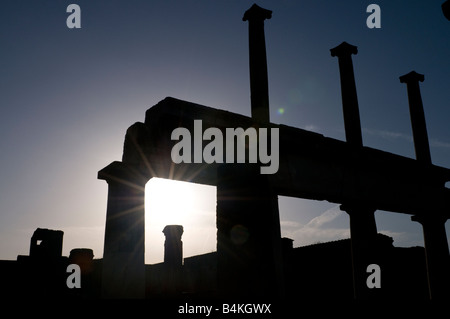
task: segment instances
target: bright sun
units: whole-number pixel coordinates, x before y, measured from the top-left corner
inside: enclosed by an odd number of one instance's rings
[[[163,261],[163,250],[165,238],[162,231],[166,225],[182,225],[185,229],[182,237],[184,256],[186,257],[198,254],[210,252],[216,250],[216,229],[215,225],[216,219],[216,188],[212,186],[201,185],[185,182],[175,181],[158,178],[153,178],[146,184],[145,195],[145,224],[146,231],[145,235],[146,257],[146,263],[150,264]]]
[[[165,222],[167,225],[172,224],[181,224],[181,226],[188,216],[186,210],[191,208],[194,202],[193,194],[193,190],[190,184],[186,182],[181,182],[157,178],[153,178],[146,184],[146,194],[145,203],[146,215],[152,214],[153,218],[149,216],[152,221],[155,216],[153,213],[157,214],[157,219]]]

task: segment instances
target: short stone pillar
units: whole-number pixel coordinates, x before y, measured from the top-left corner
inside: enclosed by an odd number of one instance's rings
[[[179,225],[168,225],[162,230],[166,238],[164,246],[165,249],[164,254],[164,264],[168,266],[177,267],[182,266],[183,252],[181,237],[183,233],[183,226]]]
[[[181,237],[183,233],[183,226],[179,225],[169,225],[164,228],[163,232],[166,238],[164,246],[164,267],[163,294],[168,297],[179,297],[179,296],[183,290],[183,279],[182,275],[183,253]]]
[[[145,298],[145,264],[144,257],[145,251],[144,247],[145,237],[145,207],[144,203],[145,193],[145,185],[148,180],[131,167],[121,162],[113,162],[99,172],[98,178],[107,181],[109,187],[108,192],[107,214],[106,218],[102,276],[102,298]]]
[[[80,266],[81,274],[83,275],[90,274],[93,270],[93,256],[94,258],[93,250],[88,248],[75,248],[70,251],[69,260],[69,264],[76,264]]]
[[[369,288],[366,283],[367,277],[368,277],[367,268],[370,264],[379,264],[379,257],[377,241],[377,231],[374,213],[375,213],[375,209],[349,204],[351,205],[341,205],[340,209],[348,213],[350,220],[350,227],[352,254],[353,276],[354,298],[357,299],[370,299],[376,297],[381,294],[374,288]]]
[[[283,284],[280,224],[277,197],[270,187],[268,175],[260,175],[259,170],[259,165],[243,164],[225,164],[218,168],[217,201],[217,243],[218,265],[218,282],[219,294],[224,297],[280,297],[284,288]]]
[[[427,273],[430,299],[444,300],[450,298],[450,263],[449,250],[445,227],[446,217],[442,216],[415,215],[411,217],[411,220],[418,222],[422,225],[423,231],[426,257]]]
[[[75,248],[70,251],[69,260],[69,264],[75,264],[80,267],[81,275],[80,281],[81,287],[75,289],[71,289],[67,292],[71,295],[69,296],[76,298],[92,299],[98,297],[97,282],[95,275],[95,271],[93,259],[94,255],[92,249],[86,248]]]

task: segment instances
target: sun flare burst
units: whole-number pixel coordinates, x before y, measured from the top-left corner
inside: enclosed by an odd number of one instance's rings
[[[146,263],[153,263],[162,261],[164,242],[165,238],[162,231],[166,225],[181,225],[185,228],[182,236],[183,246],[183,255],[186,257],[215,250],[216,244],[215,214],[216,196],[216,192],[215,187],[191,183],[158,178],[152,178],[146,185],[145,195],[146,253]]]

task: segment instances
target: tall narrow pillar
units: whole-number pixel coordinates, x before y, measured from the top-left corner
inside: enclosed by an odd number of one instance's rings
[[[217,201],[217,242],[218,264],[218,286],[220,295],[224,297],[280,297],[284,288],[283,284],[280,225],[277,197],[271,189],[267,180],[269,175],[259,175],[259,165],[243,164],[225,164],[218,168]]]
[[[347,42],[343,42],[338,46],[330,50],[332,57],[337,56],[338,58],[340,74],[341,88],[342,101],[346,141],[351,145],[355,147],[363,147],[359,110],[356,87],[353,66],[351,55],[353,54],[357,54],[357,47],[349,44]]]
[[[260,164],[247,164],[223,164],[218,168],[217,199],[217,242],[218,264],[218,282],[219,294],[225,297],[281,297],[284,288],[283,278],[280,225],[277,194],[272,189],[269,175],[260,174]],[[272,11],[264,9],[255,4],[243,15],[243,21],[249,21],[249,50],[251,105],[251,114],[256,126],[268,124],[270,120],[266,53],[264,29],[264,20],[271,18]]]
[[[414,144],[416,156],[416,159],[427,164],[431,164],[431,158],[427,131],[425,118],[419,83],[424,81],[424,76],[413,71],[400,77],[400,83],[407,83],[407,89],[410,113]]]
[[[114,162],[98,172],[98,178],[108,181],[108,197],[102,272],[102,298],[145,298],[145,268],[144,253],[145,225],[144,221],[145,215],[145,207],[144,203],[145,193],[145,185],[148,179],[144,178],[130,167],[121,162]]]
[[[440,216],[415,215],[411,217],[411,220],[418,222],[422,225],[423,231],[425,248],[428,282],[430,299],[434,299],[443,300],[450,297],[450,263],[449,250],[445,227],[446,217]]]
[[[377,242],[377,231],[374,213],[375,213],[375,209],[364,207],[357,205],[341,205],[340,209],[348,213],[350,220],[350,227],[352,254],[353,276],[354,299],[370,299],[378,296],[381,293],[375,288],[369,288],[366,283],[367,277],[368,277],[367,268],[370,264],[379,264],[379,258]]]
[[[264,19],[271,19],[272,11],[264,9],[255,4],[251,8],[246,11],[243,17],[243,21],[249,21],[249,57],[250,79],[251,103],[251,112],[252,118],[259,122],[268,123],[270,119],[268,87],[267,62],[264,29]]]

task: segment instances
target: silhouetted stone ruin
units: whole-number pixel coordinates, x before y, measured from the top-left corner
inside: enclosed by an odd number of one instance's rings
[[[19,299],[30,299],[59,298],[63,295],[61,293],[66,288],[65,283],[66,274],[67,258],[62,256],[63,239],[64,231],[39,228],[37,228],[32,235],[30,242],[30,249],[29,256],[19,255],[13,267],[6,271],[6,280],[3,281],[4,286],[8,292],[7,296]],[[6,270],[3,267],[2,271]]]
[[[109,187],[103,266],[103,298],[145,298],[144,231],[144,189],[149,178],[158,177],[217,186],[217,297],[246,296],[279,297],[296,290],[289,287],[287,256],[283,262],[281,238],[277,196],[282,195],[337,203],[350,217],[351,253],[346,260],[352,262],[353,274],[348,280],[353,282],[353,293],[356,298],[373,298],[389,295],[382,289],[370,289],[366,284],[368,264],[387,264],[385,253],[381,250],[374,215],[376,209],[411,215],[413,220],[421,223],[424,233],[429,297],[439,299],[449,295],[449,252],[444,225],[450,214],[450,190],[444,186],[450,179],[450,170],[432,164],[419,85],[425,76],[412,72],[399,78],[407,85],[416,154],[416,160],[363,146],[352,60],[352,55],[357,54],[357,47],[344,42],[331,50],[331,56],[338,57],[346,138],[346,143],[301,129],[270,123],[269,115],[267,70],[263,20],[271,18],[271,12],[254,5],[244,15],[243,20],[249,22],[249,44],[252,118],[168,97],[146,111],[144,123],[137,122],[128,128],[125,138],[122,161],[112,163],[99,172],[98,177],[106,181]],[[193,132],[195,120],[202,120],[203,129],[216,128],[225,133],[227,128],[275,128],[279,130],[279,170],[271,175],[260,174],[260,163],[211,163],[199,162],[174,164],[171,157],[171,150],[175,143],[171,138],[171,132],[181,126]]]
[[[14,298],[80,299],[85,298],[162,298],[197,297],[220,298],[256,297],[260,300],[273,300],[277,298],[341,298],[348,299],[397,298],[444,299],[449,297],[449,252],[445,224],[450,215],[450,190],[444,186],[450,179],[450,170],[432,164],[420,88],[425,76],[414,71],[399,77],[400,82],[406,84],[416,158],[412,159],[363,146],[352,57],[358,53],[357,47],[345,42],[330,50],[331,57],[338,57],[346,142],[330,138],[317,133],[270,122],[264,23],[273,16],[271,11],[253,5],[243,16],[249,27],[249,46],[251,117],[168,97],[146,111],[144,122],[133,123],[126,132],[122,160],[113,162],[98,172],[98,178],[108,182],[108,192],[103,259],[95,259],[92,249],[82,248],[72,249],[69,257],[62,256],[63,231],[37,228],[31,238],[29,256],[18,256],[17,261],[0,261],[3,289]],[[216,224],[217,228],[217,252],[183,258],[182,225],[169,225],[164,228],[165,241],[164,263],[145,265],[144,255],[145,229],[145,185],[153,177],[170,179],[215,186],[217,190]],[[351,239],[294,248],[291,238],[281,238],[278,195],[335,203],[349,215]],[[239,160],[239,146],[228,149],[232,154],[214,154],[220,160],[208,161],[197,157],[210,141],[203,140],[190,150],[192,161],[173,162],[172,151],[177,142],[172,139],[172,132],[180,127],[197,134],[199,120],[201,131],[211,129],[225,136],[229,128],[255,129],[254,140],[249,137],[242,152],[250,157],[251,148],[277,150],[279,162],[272,173],[262,173],[262,166],[267,163],[261,156],[247,163]],[[412,220],[422,224],[425,247],[398,248],[392,245],[392,238],[378,233],[375,220],[376,209],[410,215]],[[81,288],[71,289],[66,285],[67,267],[71,264],[79,265],[81,273]],[[374,265],[381,269],[382,287],[378,289],[367,285],[368,268]],[[441,6],[448,19],[449,0]]]
[[[59,230],[51,230],[47,229],[37,228],[34,232],[30,244],[30,257],[45,258],[57,258],[62,256],[63,238],[64,233]]]

